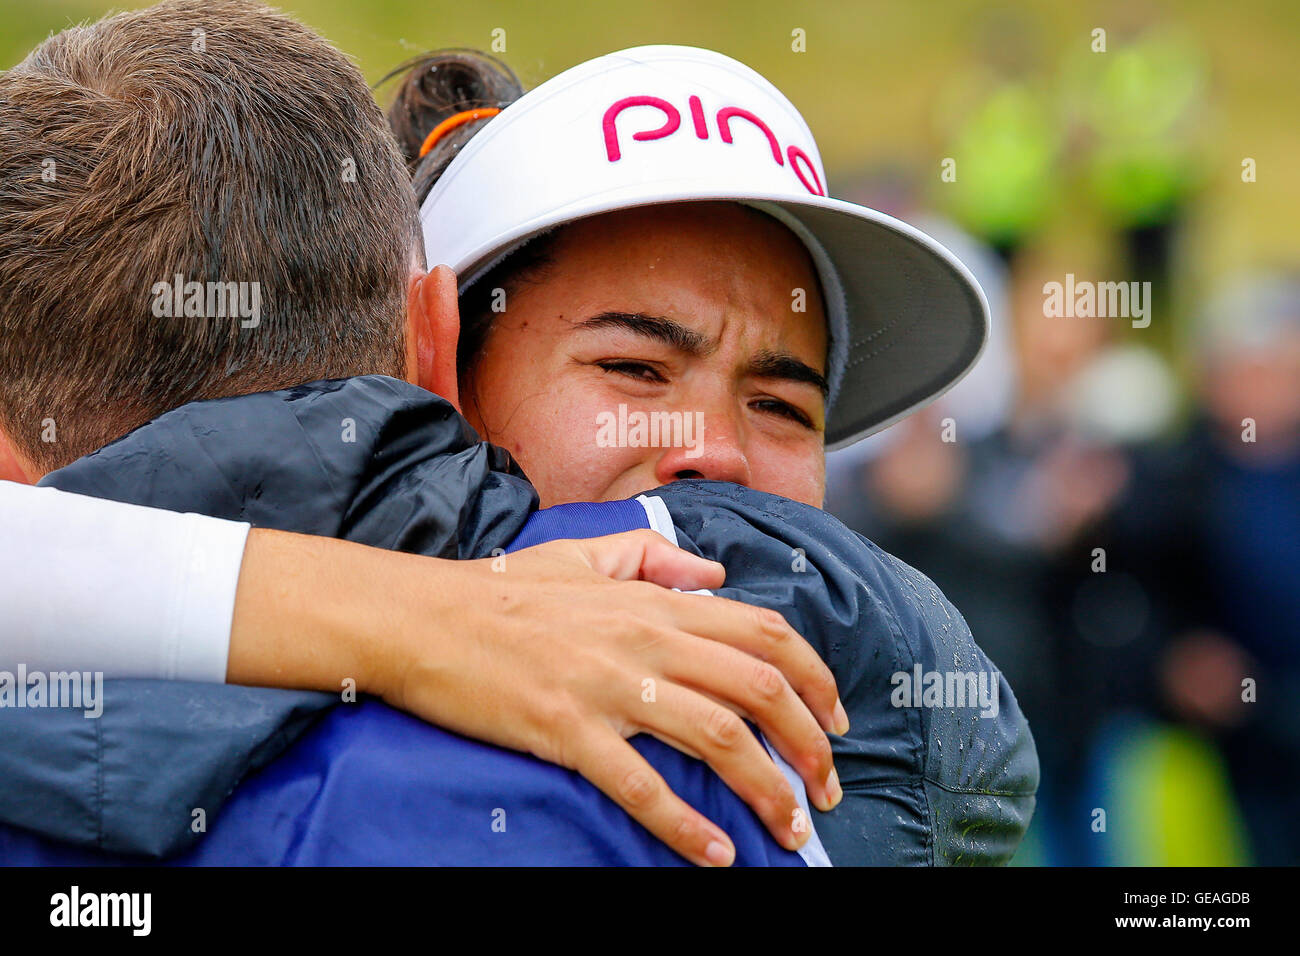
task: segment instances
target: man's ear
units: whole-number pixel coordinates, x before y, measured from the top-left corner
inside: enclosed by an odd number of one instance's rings
[[[17,450],[3,429],[0,429],[0,480],[5,480],[23,484],[34,484],[39,476],[36,471]]]
[[[458,291],[455,273],[446,265],[439,265],[429,272],[414,276],[410,288],[407,325],[408,359],[408,380],[444,398],[460,411],[457,375],[457,352],[459,333]]]

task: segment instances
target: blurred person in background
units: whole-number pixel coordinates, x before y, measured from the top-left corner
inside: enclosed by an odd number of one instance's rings
[[[1300,717],[1291,703],[1300,687],[1300,275],[1292,273],[1239,278],[1213,300],[1197,330],[1195,383],[1198,407],[1189,426],[1177,440],[1151,445],[1135,458],[1133,477],[1117,518],[1117,544],[1151,602],[1159,651],[1151,686],[1153,709],[1199,730],[1221,747],[1257,864],[1300,864],[1300,825],[1291,806],[1300,788]]]
[[[977,255],[945,238],[971,265],[989,296],[992,311],[990,348],[973,374],[932,408],[886,431],[875,441],[874,454],[829,468],[828,508],[903,560],[923,563],[961,609],[993,660],[1013,684],[1029,719],[1045,729],[1038,738],[1043,771],[1038,821],[1027,842],[1032,862],[1081,863],[1092,858],[1087,812],[1097,801],[1087,790],[1094,736],[1113,710],[1131,710],[1146,698],[1139,675],[1151,673],[1151,641],[1144,637],[1142,601],[1130,576],[1096,574],[1093,549],[1107,544],[1106,522],[1129,478],[1128,447],[1166,429],[1175,409],[1173,380],[1162,362],[1148,350],[1116,343],[1122,319],[1049,316],[1044,308],[1044,282],[1060,280],[1066,271],[1105,273],[1103,261],[1039,245],[1018,253],[1008,274],[993,255]]]

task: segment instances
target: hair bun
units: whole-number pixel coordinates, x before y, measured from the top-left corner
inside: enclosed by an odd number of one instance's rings
[[[443,170],[460,149],[483,125],[483,119],[449,131],[423,159],[418,154],[427,135],[440,123],[458,113],[477,108],[504,108],[523,94],[522,86],[513,71],[498,59],[475,49],[448,49],[428,53],[404,64],[388,75],[381,83],[404,74],[387,113],[388,122],[406,159],[418,197],[422,200]]]

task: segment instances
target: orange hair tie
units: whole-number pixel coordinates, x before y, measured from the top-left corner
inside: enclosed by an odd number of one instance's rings
[[[470,122],[496,115],[502,111],[497,108],[478,108],[455,114],[439,123],[429,134],[424,141],[418,154],[421,159],[432,150],[440,138],[450,131]]]

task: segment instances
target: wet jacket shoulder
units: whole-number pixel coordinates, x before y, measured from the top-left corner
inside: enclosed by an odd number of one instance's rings
[[[831,738],[845,799],[833,812],[817,816],[817,829],[833,862],[956,865],[1005,863],[1015,851],[1033,813],[1039,766],[1030,730],[1008,684],[975,642],[964,619],[926,576],[886,553],[820,509],[726,483],[685,480],[654,491],[666,503],[682,546],[722,562],[727,568],[726,585],[718,594],[781,611],[832,668],[852,726],[848,736]]]
[[[181,407],[42,480],[41,484],[100,498],[249,522],[255,527],[348,539],[390,549],[447,558],[461,558],[489,553],[513,540],[538,502],[534,490],[505,451],[480,440],[449,402],[416,386],[380,375],[311,383],[291,389],[198,402]]]
[[[105,680],[100,717],[87,720],[79,710],[0,708],[0,822],[80,847],[155,857],[176,851],[199,837],[240,781],[275,759],[339,699],[334,695],[179,681],[147,680]],[[14,865],[13,836],[0,827],[0,864]]]

